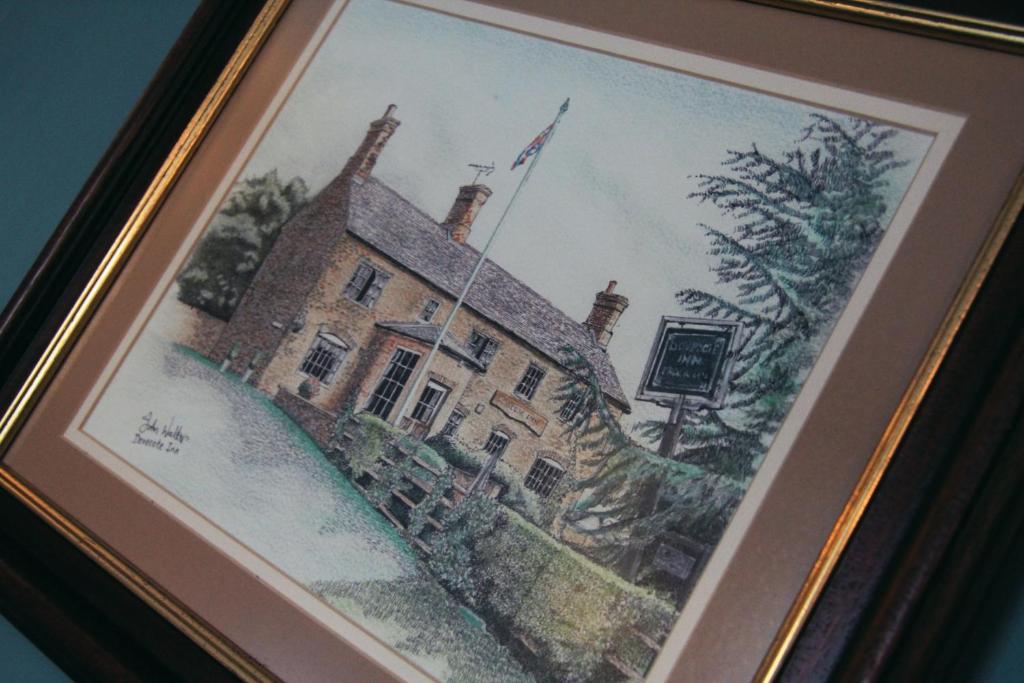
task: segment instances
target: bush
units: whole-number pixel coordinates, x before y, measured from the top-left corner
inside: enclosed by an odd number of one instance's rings
[[[424,444],[434,450],[436,454],[449,464],[454,467],[474,475],[480,471],[486,461],[486,457],[466,452],[457,446],[451,438],[438,435],[425,439]]]
[[[453,480],[453,472],[450,468],[446,468],[442,475],[433,479],[433,488],[421,502],[412,510],[409,523],[406,530],[410,536],[418,536],[423,530],[427,523],[427,518],[438,505],[444,496],[452,486]]]
[[[304,399],[308,400],[318,395],[320,390],[320,383],[316,378],[308,377],[299,384],[298,391],[299,396]]]
[[[345,448],[345,456],[348,464],[351,469],[353,479],[357,479],[368,472],[375,471],[375,467],[388,446],[390,435],[390,429],[387,424],[371,416],[363,414],[359,416],[357,423],[358,427],[352,435],[352,440]]]
[[[497,499],[540,527],[549,528],[561,510],[560,502],[562,498],[571,488],[572,479],[567,475],[547,498],[543,498],[525,487],[523,475],[506,462],[498,460],[491,474],[491,479],[502,487]],[[463,450],[448,437],[435,436],[426,440],[426,444],[450,465],[475,476],[483,467],[487,459],[485,454],[470,453]]]
[[[433,469],[440,472],[444,472],[450,469],[449,464],[446,459],[439,455],[435,449],[426,443],[418,440],[408,435],[397,432],[399,434],[398,441],[405,451],[405,452],[413,454],[428,465]]]
[[[474,605],[480,600],[479,586],[474,574],[474,559],[476,547],[481,539],[492,530],[498,517],[498,506],[492,499],[477,495],[466,498],[456,507],[447,511],[442,520],[444,530],[434,536],[428,565],[435,577],[451,592],[463,600]]]

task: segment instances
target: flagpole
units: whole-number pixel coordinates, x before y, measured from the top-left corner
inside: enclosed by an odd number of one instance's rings
[[[569,98],[560,108],[553,123],[549,134],[538,150],[505,207],[477,260],[452,309],[449,313],[423,365],[416,374],[413,384],[405,395],[394,423],[400,427],[402,418],[406,416],[413,397],[417,395],[428,370],[437,354],[445,337],[485,261],[493,243],[513,204],[528,180],[546,147],[553,139],[560,119],[568,109]]]

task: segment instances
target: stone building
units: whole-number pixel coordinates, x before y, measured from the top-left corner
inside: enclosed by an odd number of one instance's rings
[[[288,222],[211,352],[217,361],[230,356],[232,367],[269,395],[323,445],[330,437],[338,414],[348,407],[369,412],[420,437],[444,433],[468,450],[496,454],[522,476],[526,487],[545,497],[567,471],[574,472],[576,459],[562,424],[578,407],[554,396],[564,380],[564,348],[571,347],[590,359],[611,409],[620,414],[631,410],[605,349],[629,301],[614,291],[614,282],[597,294],[587,321],[574,321],[542,296],[489,259],[484,264],[403,420],[398,420],[401,406],[480,254],[466,240],[491,191],[480,183],[461,187],[445,220],[439,224],[372,175],[374,163],[399,125],[392,105],[382,118],[371,123],[365,139],[337,177]],[[299,386],[313,377],[320,389],[307,400],[299,396]]]

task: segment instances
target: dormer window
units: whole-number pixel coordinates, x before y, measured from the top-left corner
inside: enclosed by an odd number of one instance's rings
[[[419,317],[420,321],[426,323],[430,323],[438,310],[440,305],[438,301],[429,298],[425,303]]]
[[[521,398],[528,400],[533,398],[540,383],[546,374],[544,370],[534,363],[530,363],[524,374],[513,392]]]
[[[344,296],[349,299],[367,308],[372,308],[378,299],[390,276],[367,262],[363,261],[358,264],[356,270],[344,290]]]
[[[468,352],[472,356],[485,367],[489,366],[497,351],[498,345],[497,341],[489,337],[475,329],[471,332],[467,347]]]

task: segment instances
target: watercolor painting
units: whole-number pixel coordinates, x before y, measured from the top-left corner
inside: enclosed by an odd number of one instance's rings
[[[93,438],[422,671],[440,681],[624,681],[644,678],[856,287],[932,142],[927,133],[389,0],[351,0],[244,167],[90,415],[85,429]]]

